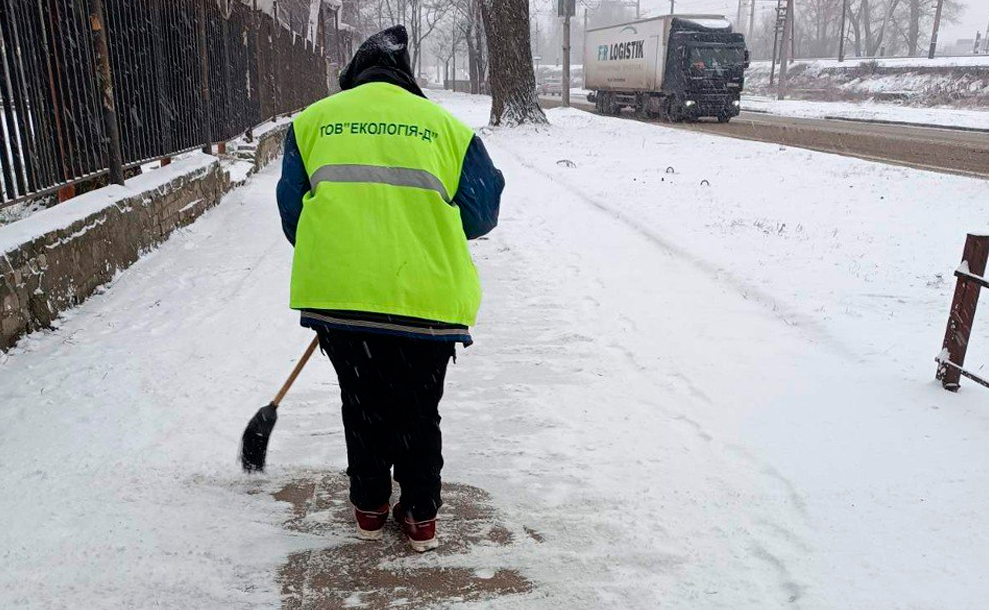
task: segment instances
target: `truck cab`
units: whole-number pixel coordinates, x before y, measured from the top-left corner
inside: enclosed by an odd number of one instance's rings
[[[668,45],[667,62],[661,91],[667,95],[659,111],[672,121],[696,119],[702,117],[715,117],[720,121],[727,121],[740,113],[740,96],[744,83],[744,71],[748,65],[748,54],[742,34],[715,30],[692,21],[674,18],[672,22]]]

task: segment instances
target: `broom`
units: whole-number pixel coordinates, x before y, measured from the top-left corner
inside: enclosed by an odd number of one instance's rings
[[[277,409],[280,403],[308,361],[318,345],[318,337],[312,340],[301,359],[296,365],[293,371],[272,402],[266,406],[261,408],[250,421],[242,437],[240,456],[243,469],[247,472],[262,472],[265,467],[267,449],[271,434],[277,419]]]

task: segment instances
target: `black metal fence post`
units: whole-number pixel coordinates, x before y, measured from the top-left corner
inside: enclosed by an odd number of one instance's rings
[[[114,91],[109,59],[108,44],[108,38],[104,15],[103,0],[90,0],[90,24],[98,74],[109,154],[109,171],[111,183],[122,185],[125,184],[122,149],[114,97]]]
[[[209,81],[209,50],[207,45],[206,22],[206,10],[205,3],[209,0],[198,0],[196,4],[197,36],[200,58],[201,100],[204,111],[203,115],[205,136],[206,138],[203,149],[207,154],[211,153],[213,140],[212,127],[212,116],[211,91]]]

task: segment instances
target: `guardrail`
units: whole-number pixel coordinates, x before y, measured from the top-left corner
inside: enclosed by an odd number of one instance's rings
[[[954,273],[957,281],[942,350],[936,359],[938,366],[936,377],[947,391],[958,391],[960,384],[960,378],[963,376],[989,388],[989,381],[964,368],[965,359],[981,288],[989,288],[989,280],[985,276],[989,251],[989,235],[968,234],[960,266]]]
[[[268,119],[303,107],[327,94],[327,60],[323,49],[239,0],[3,0],[0,4],[0,208],[41,197],[108,174],[114,182],[121,182],[125,169],[234,138]]]

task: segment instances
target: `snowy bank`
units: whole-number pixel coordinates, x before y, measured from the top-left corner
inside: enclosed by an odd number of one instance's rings
[[[898,123],[931,126],[957,127],[989,132],[989,108],[983,110],[948,108],[944,107],[926,108],[870,102],[820,102],[790,99],[779,101],[772,97],[752,95],[743,95],[742,102],[743,110],[762,112],[779,115],[806,118],[831,118]]]
[[[989,60],[985,57],[958,58],[942,58],[931,61],[916,59],[871,60],[849,59],[841,63],[831,60],[799,60],[792,63],[788,72],[788,85],[791,97],[819,101],[862,101],[869,100],[893,102],[909,106],[931,107],[948,106],[955,108],[989,108]],[[768,62],[754,62],[746,72],[746,91],[755,94],[766,94],[770,91],[769,80],[771,70]]]

